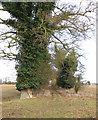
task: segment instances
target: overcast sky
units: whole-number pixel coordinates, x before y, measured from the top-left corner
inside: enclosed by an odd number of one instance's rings
[[[91,82],[91,83],[95,83],[96,81],[96,37],[95,34],[92,38],[94,39],[91,39],[84,41],[81,43],[83,50],[83,52],[86,54],[84,54],[86,58],[87,59],[82,59],[82,61],[81,61],[85,66],[86,70],[84,75],[84,79]],[[9,80],[14,81],[16,80],[16,76],[15,63],[14,61],[0,60],[0,79],[10,78],[9,79]],[[9,17],[9,14],[6,12],[0,12],[0,18],[3,17],[1,18],[5,19]],[[5,26],[1,25],[0,26],[0,31],[5,30],[6,28]],[[5,44],[0,44],[0,47],[3,47],[4,45]]]

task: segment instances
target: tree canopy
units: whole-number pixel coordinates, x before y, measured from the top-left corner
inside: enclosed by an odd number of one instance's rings
[[[94,4],[91,2],[88,4],[86,8],[82,9],[81,5],[82,3],[81,1],[79,8],[75,5],[68,4],[64,4],[64,6],[60,7],[54,2],[49,3],[47,2],[15,2],[1,2],[2,6],[0,10],[7,11],[9,12],[11,17],[6,20],[4,20],[0,18],[0,24],[4,24],[8,26],[10,30],[1,34],[1,41],[8,40],[8,48],[10,49],[15,46],[18,50],[18,54],[15,55],[13,52],[7,53],[3,50],[1,50],[1,55],[3,52],[3,57],[10,58],[8,59],[12,59],[14,58],[17,62],[16,68],[17,70],[17,89],[21,91],[21,90],[29,88],[40,88],[43,83],[43,78],[40,77],[39,72],[40,74],[38,67],[45,63],[46,63],[46,65],[49,69],[51,72],[51,64],[50,66],[51,59],[50,55],[48,51],[48,46],[49,44],[54,42],[58,44],[62,44],[65,50],[65,51],[70,52],[73,47],[80,48],[77,44],[77,42],[81,40],[78,38],[85,37],[87,30],[88,32],[91,28],[92,23],[90,23],[91,18],[89,17],[87,13],[89,13],[93,12],[94,8]],[[67,39],[66,35],[70,35],[70,40]],[[66,39],[62,39],[63,36]]]

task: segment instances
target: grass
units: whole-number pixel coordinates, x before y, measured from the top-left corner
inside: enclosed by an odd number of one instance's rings
[[[20,93],[16,91],[15,90],[15,86],[13,87],[12,88],[14,91],[8,94],[11,94],[13,95],[11,95],[8,96],[6,92],[5,93],[4,89],[10,89],[9,91],[11,91],[11,87],[11,86],[7,88],[4,87],[3,90],[4,91],[5,95],[3,95],[3,107],[2,111],[3,115],[3,118],[96,118],[96,99],[94,97],[90,98],[91,97],[84,97],[70,96],[65,97],[61,96],[58,94],[54,94],[54,96],[52,97],[39,97],[31,99],[21,100],[18,99]],[[95,87],[93,88],[87,87],[87,88],[83,89],[81,93],[85,91],[87,89],[88,91],[89,94],[90,92],[90,88],[93,93],[95,89]],[[14,92],[16,92],[16,94],[17,98],[15,100],[15,97],[11,100],[9,97],[10,96],[10,97],[15,96]],[[6,98],[8,97],[8,99]],[[92,90],[93,89],[93,92]],[[5,98],[7,99],[4,99]]]
[[[17,91],[15,87],[15,85],[2,85],[2,101],[6,101],[15,100],[20,98],[20,92]]]

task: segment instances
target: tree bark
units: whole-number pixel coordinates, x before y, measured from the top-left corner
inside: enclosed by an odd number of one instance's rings
[[[33,98],[32,89],[27,89],[27,91],[29,98]]]

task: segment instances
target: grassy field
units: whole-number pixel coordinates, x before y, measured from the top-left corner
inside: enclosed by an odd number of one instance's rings
[[[54,97],[38,97],[31,99],[19,100],[20,93],[19,92],[15,90],[15,86],[11,85],[3,85],[2,88],[3,99],[2,110],[3,118],[96,118],[96,86],[89,86],[82,88],[80,92],[79,92],[77,96],[62,96],[58,94],[54,93],[53,96]]]

